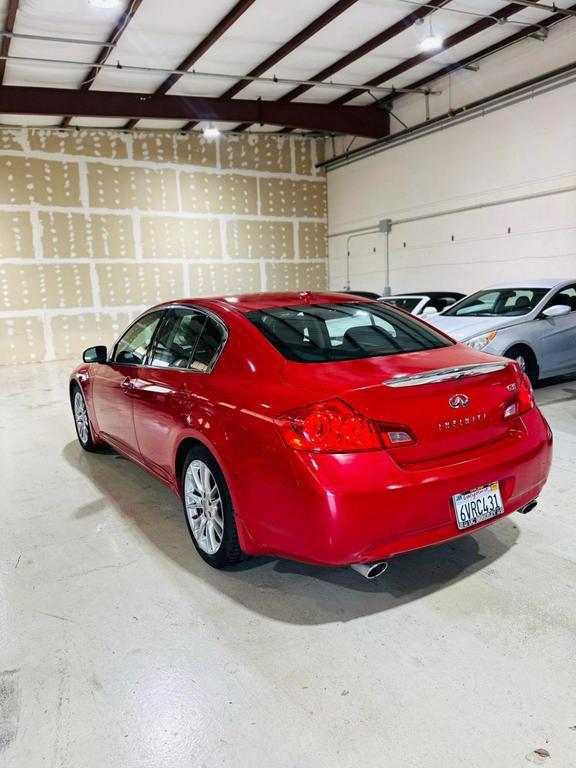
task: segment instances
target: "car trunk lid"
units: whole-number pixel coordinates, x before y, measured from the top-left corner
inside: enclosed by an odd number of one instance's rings
[[[503,416],[505,407],[514,397],[518,384],[514,366],[507,361],[470,350],[470,355],[461,348],[456,356],[453,348],[328,364],[286,364],[285,377],[288,383],[308,388],[312,386],[326,397],[339,397],[368,419],[376,422],[407,427],[416,438],[415,443],[388,449],[390,453],[399,464],[420,463],[446,456],[465,452],[508,436],[511,425]]]

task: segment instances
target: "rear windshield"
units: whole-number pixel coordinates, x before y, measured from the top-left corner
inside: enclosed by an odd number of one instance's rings
[[[341,361],[414,352],[449,346],[454,343],[414,318],[400,313],[388,306],[372,303],[342,303],[281,307],[249,312],[246,316],[287,359],[298,362],[324,362]]]

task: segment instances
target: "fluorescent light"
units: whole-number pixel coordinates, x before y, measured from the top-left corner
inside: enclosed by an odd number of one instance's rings
[[[220,130],[212,124],[204,127],[203,130],[203,134],[205,138],[215,139],[220,136]]]
[[[428,52],[442,49],[444,43],[443,38],[438,35],[431,34],[426,37],[420,42],[420,48],[424,51]]]
[[[89,3],[93,6],[97,8],[104,9],[112,9],[117,7],[121,4],[121,0],[89,0]]]

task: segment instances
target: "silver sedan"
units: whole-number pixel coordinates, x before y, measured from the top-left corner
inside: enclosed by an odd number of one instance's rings
[[[440,314],[427,316],[426,320],[455,339],[479,350],[516,359],[533,383],[540,379],[570,373],[576,371],[576,280],[564,280],[550,279],[500,284],[473,294],[460,301]]]

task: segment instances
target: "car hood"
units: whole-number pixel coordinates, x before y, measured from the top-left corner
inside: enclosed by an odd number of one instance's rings
[[[426,316],[426,321],[444,332],[453,338],[459,341],[466,340],[490,331],[512,326],[517,325],[521,322],[525,322],[527,316],[511,318],[485,317],[462,317],[439,315]]]

